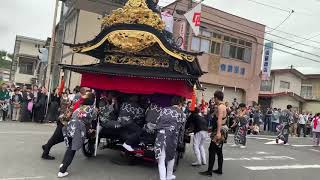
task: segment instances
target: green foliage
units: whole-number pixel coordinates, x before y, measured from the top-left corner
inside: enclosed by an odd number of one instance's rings
[[[6,59],[6,55],[7,56],[11,59],[13,59],[13,54],[10,54],[8,53],[4,50],[0,50],[0,68],[9,69],[11,69],[11,62],[4,59]]]

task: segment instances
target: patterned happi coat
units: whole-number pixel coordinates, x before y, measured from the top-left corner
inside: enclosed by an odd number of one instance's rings
[[[88,129],[89,129],[93,120],[96,119],[97,114],[94,107],[92,106],[82,105],[84,106],[81,106],[73,112],[71,119],[67,124],[67,126],[63,128],[63,132],[64,138],[67,148],[69,148],[72,150],[79,150],[82,146],[86,137],[87,128]],[[70,140],[72,140],[72,143],[70,143]]]
[[[144,118],[144,116],[145,110],[138,105],[137,103],[132,103],[126,102],[122,104],[120,110],[118,120],[117,120],[121,128],[132,123],[138,123],[135,121],[137,121]]]
[[[235,144],[238,144],[245,145],[246,143],[247,128],[249,120],[249,115],[245,115],[242,117],[237,117],[238,126],[236,130],[234,138]]]
[[[182,110],[175,106],[164,108],[163,108],[160,113],[156,127],[157,133],[157,135],[155,143],[155,153],[156,159],[159,159],[161,152],[164,148],[166,152],[166,162],[170,161],[170,160],[174,159],[176,152],[178,144],[183,143],[184,131],[186,119],[186,117]]]
[[[149,133],[153,133],[155,131],[157,123],[157,121],[160,115],[162,108],[156,104],[152,103],[151,103],[149,107],[148,107],[146,111],[145,118],[146,124],[144,125],[144,129]]]
[[[100,120],[101,126],[106,128],[111,126],[112,122],[115,122],[117,119],[115,113],[115,106],[114,104],[110,104],[106,102],[102,101],[99,105],[100,113]]]

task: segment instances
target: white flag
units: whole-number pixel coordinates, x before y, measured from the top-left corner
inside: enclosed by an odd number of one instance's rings
[[[191,27],[192,28],[194,33],[196,36],[199,35],[200,31],[201,15],[201,3],[198,4],[198,5],[189,11],[184,15],[189,23]]]

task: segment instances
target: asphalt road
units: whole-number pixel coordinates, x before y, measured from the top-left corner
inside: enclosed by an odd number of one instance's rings
[[[289,141],[290,145],[275,145],[273,141],[274,138],[269,136],[251,136],[248,140],[248,145],[246,149],[242,149],[230,147],[232,143],[232,136],[229,140],[228,144],[225,144],[224,151],[225,160],[224,165],[224,174],[221,176],[214,176],[210,178],[199,176],[198,172],[206,169],[206,166],[195,168],[190,166],[194,159],[191,145],[188,146],[186,154],[180,165],[176,175],[178,180],[204,180],[208,179],[227,180],[320,180],[320,147],[311,147],[312,143],[311,138],[291,138]],[[53,161],[46,161],[41,159],[41,146],[50,137],[54,130],[54,125],[43,125],[31,123],[16,123],[0,122],[0,180],[18,180],[29,179],[52,180],[59,179],[56,177],[65,149],[63,142],[53,148],[51,154],[57,158]],[[70,180],[136,180],[157,180],[158,176],[157,165],[143,163],[135,166],[123,165],[119,165],[112,162],[115,159],[121,158],[118,152],[110,150],[100,150],[97,157],[89,159],[83,156],[81,151],[77,152],[75,159],[69,169],[70,176],[63,179]]]

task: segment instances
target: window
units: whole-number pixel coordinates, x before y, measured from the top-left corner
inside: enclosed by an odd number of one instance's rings
[[[220,67],[221,72],[222,71],[226,71],[226,65],[225,64],[221,64]]]
[[[236,59],[244,60],[245,48],[239,47],[237,49],[237,54]]]
[[[272,81],[270,80],[262,80],[261,83],[260,90],[263,91],[271,91],[272,89]]]
[[[202,31],[201,35],[207,37],[211,37],[211,32],[206,31]]]
[[[201,42],[200,47],[200,51],[207,53],[209,53],[210,47],[210,41],[206,39],[201,39],[200,42]]]
[[[285,81],[280,81],[280,88],[285,89],[290,89],[290,83]]]
[[[237,74],[239,73],[239,66],[235,66],[234,69],[234,73]]]
[[[232,65],[228,65],[228,72],[232,72],[233,70],[233,66]]]
[[[200,38],[196,37],[193,37],[192,40],[191,46],[191,50],[196,51],[200,51]]]
[[[304,97],[310,97],[308,98],[312,97],[312,85],[302,85],[301,88],[301,96]]]
[[[202,29],[200,37],[193,37],[192,40],[191,46],[191,50],[196,51],[201,51],[206,53],[210,53],[219,55],[221,51],[221,42],[217,42],[220,41],[216,39],[221,39],[221,35],[211,32],[203,30]]]
[[[25,59],[19,58],[19,73],[24,74],[33,75],[33,61],[29,61]]]
[[[252,43],[248,42],[247,42],[244,40],[239,40],[235,38],[227,37],[229,36],[224,36],[224,40],[222,48],[222,56],[226,58],[231,58],[241,60],[246,62],[250,62],[251,60],[251,55],[252,51],[251,49]]]
[[[217,42],[213,41],[211,43],[211,53],[216,54],[220,54],[220,50],[221,44]]]
[[[241,68],[240,73],[241,75],[245,75],[245,68]]]
[[[230,46],[229,57],[232,58],[236,58],[237,47],[232,45]]]

